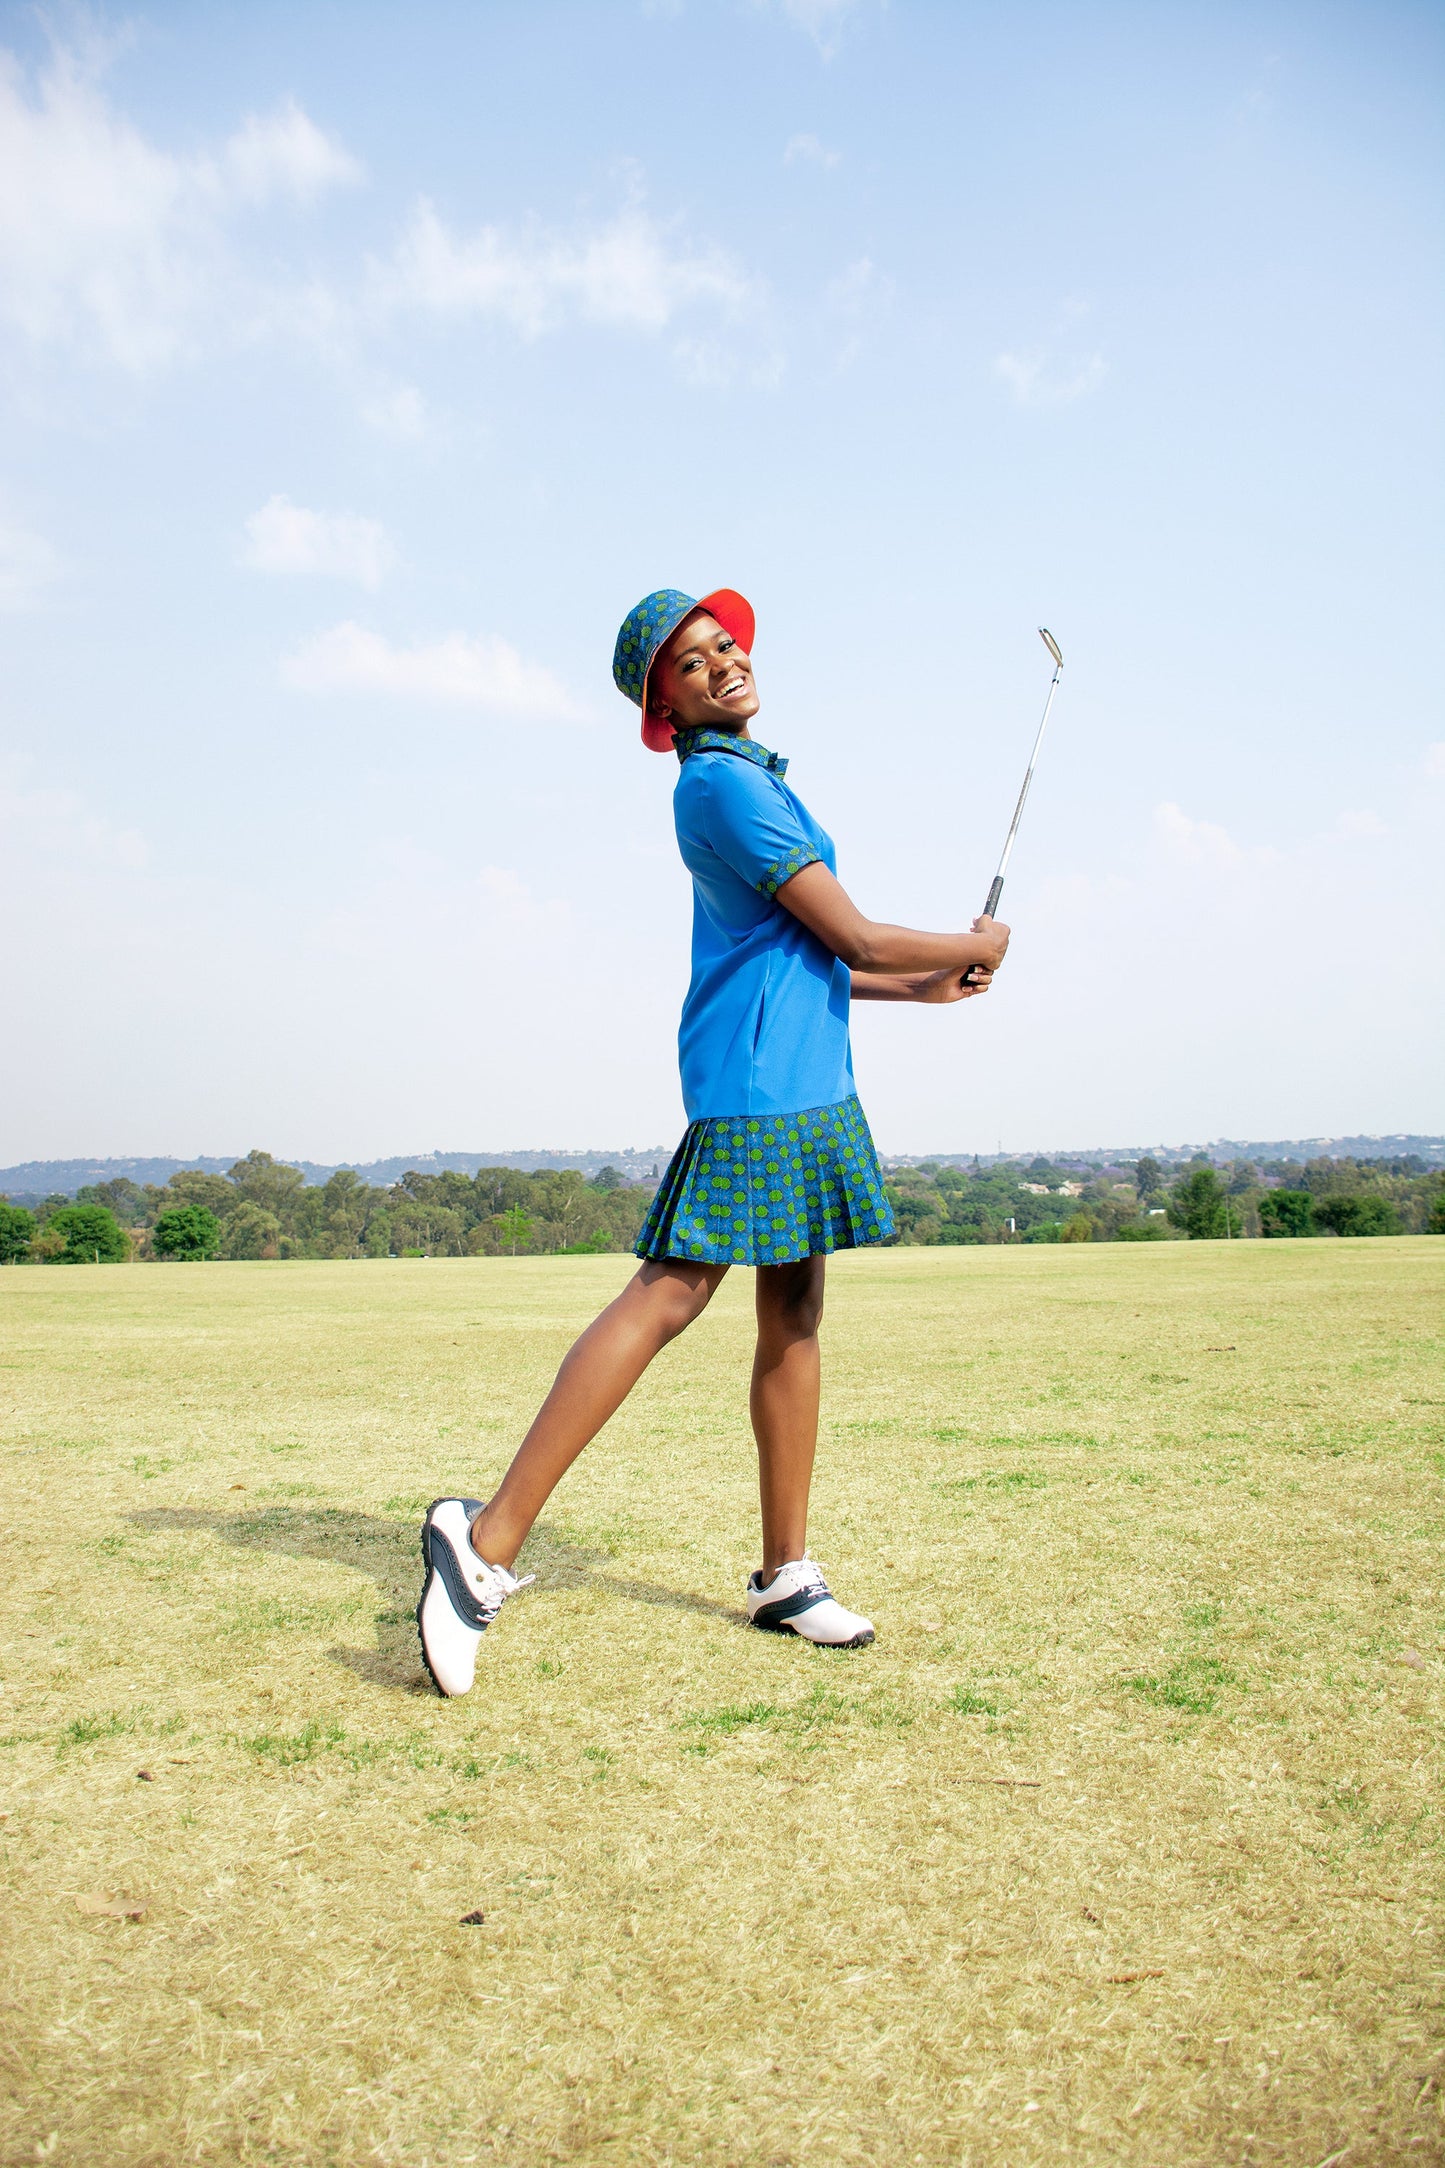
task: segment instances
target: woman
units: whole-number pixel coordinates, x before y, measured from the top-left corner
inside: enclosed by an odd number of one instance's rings
[[[755,614],[741,595],[722,589],[701,599],[668,589],[648,596],[623,621],[614,656],[615,682],[641,709],[643,743],[682,762],[674,800],[678,845],[694,880],[693,968],[678,1040],[688,1129],[660,1185],[636,1246],[640,1271],[575,1344],[492,1500],[437,1499],[422,1526],[426,1579],[417,1613],[424,1663],[443,1696],[472,1687],[478,1641],[520,1582],[511,1570],[532,1524],[562,1475],[625,1399],[656,1354],[699,1316],[733,1263],[755,1265],[758,1333],[749,1404],[760,1464],[763,1562],[746,1587],[750,1622],[835,1647],[860,1647],[874,1640],[872,1623],[836,1602],[806,1548],[806,1519],[819,1409],[819,1329],[828,1252],[886,1240],[894,1230],[867,1124],[854,1091],[848,1033],[849,999],[951,1003],[986,991],[1008,945],[1008,927],[981,917],[967,935],[918,932],[866,920],[836,881],[833,843],[784,781],[786,762],[754,741],[748,726],[760,707],[750,658]]]

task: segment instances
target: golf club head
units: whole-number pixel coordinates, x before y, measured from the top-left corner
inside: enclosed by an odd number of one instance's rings
[[[1057,667],[1062,668],[1063,658],[1058,645],[1052,635],[1047,629],[1039,627],[1039,634],[1050,653]]]

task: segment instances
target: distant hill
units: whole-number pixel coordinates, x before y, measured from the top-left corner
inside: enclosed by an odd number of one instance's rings
[[[298,1159],[287,1162],[299,1168],[309,1186],[322,1185],[340,1167],[350,1167],[371,1186],[388,1187],[410,1171],[431,1174],[457,1170],[472,1176],[481,1166],[503,1166],[526,1172],[573,1169],[589,1179],[610,1164],[628,1181],[646,1180],[661,1174],[671,1154],[671,1144],[646,1149],[630,1148],[607,1151],[453,1152],[434,1151],[362,1162],[317,1163]],[[31,1161],[0,1169],[0,1193],[16,1202],[58,1194],[73,1195],[80,1187],[126,1177],[141,1186],[165,1184],[173,1174],[185,1168],[224,1174],[245,1155],[239,1151],[226,1155],[197,1155],[190,1157],[127,1157]]]
[[[1180,1164],[1203,1150],[1219,1165],[1237,1159],[1259,1162],[1321,1158],[1394,1159],[1414,1155],[1430,1166],[1445,1165],[1445,1135],[1394,1134],[1263,1141],[1218,1139],[1207,1145],[1140,1144],[1127,1147],[975,1154],[955,1151],[882,1155],[886,1165],[896,1166],[1018,1163],[1042,1158],[1059,1167],[1100,1167],[1131,1163],[1147,1152],[1165,1165]],[[665,1169],[673,1147],[664,1145],[581,1151],[428,1152],[360,1162],[319,1163],[294,1159],[308,1185],[321,1185],[342,1166],[351,1167],[369,1186],[388,1187],[410,1171],[428,1174],[457,1170],[471,1176],[481,1166],[503,1166],[526,1172],[573,1169],[589,1179],[610,1164],[628,1181],[652,1180]],[[39,1160],[0,1168],[0,1194],[21,1203],[57,1194],[73,1195],[79,1187],[124,1177],[142,1185],[162,1185],[183,1168],[223,1174],[244,1155],[238,1152],[227,1155]]]
[[[1445,1136],[1397,1133],[1262,1141],[1219,1139],[1206,1143],[1167,1144],[1143,1143],[1117,1148],[1029,1149],[1000,1154],[947,1151],[886,1155],[887,1165],[972,1165],[976,1157],[982,1167],[1003,1162],[1015,1164],[1041,1158],[1058,1167],[1096,1167],[1131,1164],[1146,1153],[1166,1166],[1178,1165],[1203,1152],[1219,1166],[1237,1159],[1258,1163],[1293,1160],[1302,1163],[1315,1158],[1395,1159],[1414,1155],[1430,1166],[1445,1165]]]

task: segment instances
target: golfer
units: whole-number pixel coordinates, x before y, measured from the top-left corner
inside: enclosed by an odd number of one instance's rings
[[[421,1530],[426,1576],[417,1614],[424,1664],[443,1696],[464,1695],[473,1684],[478,1642],[520,1582],[512,1570],[532,1524],[564,1473],[619,1407],[657,1354],[700,1316],[732,1264],[755,1266],[757,1336],[749,1406],[760,1462],[762,1562],[745,1589],[750,1622],[838,1648],[871,1644],[873,1624],[836,1601],[805,1543],[819,1407],[819,1330],[828,1253],[885,1241],[894,1230],[868,1125],[855,1092],[849,1041],[850,999],[952,1003],[986,991],[1008,945],[1008,927],[983,916],[968,933],[922,933],[865,919],[836,880],[834,844],[786,781],[787,762],[751,737],[759,706],[751,659],[755,612],[739,593],[721,589],[700,599],[664,589],[640,601],[620,627],[612,669],[618,687],[641,709],[643,744],[680,760],[674,800],[677,841],[694,883],[692,973],[678,1036],[687,1129],[660,1184],[635,1248],[641,1269],[572,1347],[496,1493],[488,1503],[452,1496],[433,1502]]]

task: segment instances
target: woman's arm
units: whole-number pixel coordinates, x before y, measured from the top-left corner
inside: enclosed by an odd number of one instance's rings
[[[946,1003],[986,993],[991,986],[993,974],[982,966],[974,966],[965,974],[955,969],[927,974],[884,974],[851,972],[851,996],[855,1000]]]
[[[982,916],[968,933],[939,934],[867,920],[822,862],[814,862],[778,888],[778,900],[852,970],[854,992],[859,998],[946,1002],[984,991],[1008,948],[1010,928]]]

